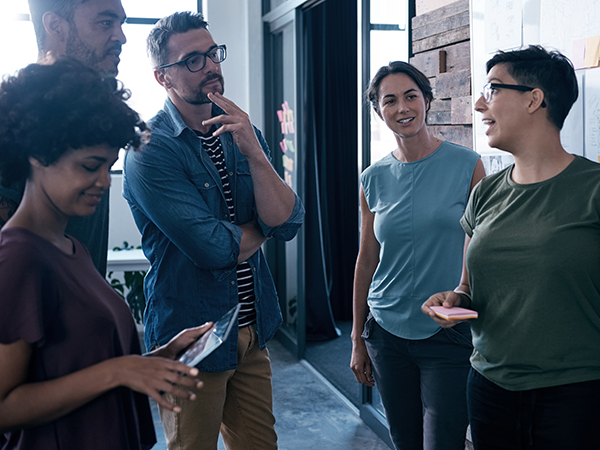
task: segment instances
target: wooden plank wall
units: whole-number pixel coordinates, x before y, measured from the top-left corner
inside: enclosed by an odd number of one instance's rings
[[[410,61],[413,65],[421,70],[430,80],[435,94],[428,116],[429,129],[438,137],[473,149],[473,140],[471,98],[470,42],[469,0],[461,0],[413,18],[412,22],[413,56]]]

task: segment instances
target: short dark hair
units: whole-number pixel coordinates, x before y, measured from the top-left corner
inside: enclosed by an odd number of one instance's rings
[[[38,48],[41,52],[44,48],[46,34],[42,19],[44,14],[49,11],[54,13],[71,23],[73,20],[75,9],[88,0],[28,0],[31,20],[34,26]]]
[[[63,57],[50,65],[32,64],[22,69],[14,76],[6,76],[0,85],[0,177],[4,186],[25,181],[30,173],[29,157],[34,158],[47,166],[57,162],[68,150],[104,144],[114,148],[139,147],[145,126],[136,112],[125,103],[130,94],[112,77],[103,78],[98,72],[73,59]]]
[[[371,104],[374,110],[379,114],[379,90],[382,80],[389,75],[399,73],[407,74],[417,85],[423,94],[426,102],[428,105],[427,112],[433,99],[433,92],[428,78],[419,70],[411,64],[401,61],[394,61],[385,66],[381,67],[376,73],[369,85],[365,93],[365,97]]]
[[[571,108],[578,96],[578,84],[573,65],[570,60],[558,51],[549,51],[538,45],[531,45],[525,49],[504,52],[500,51],[486,63],[487,74],[495,65],[505,64],[509,74],[520,84],[539,89],[543,91],[547,107],[548,118],[560,131]]]
[[[167,48],[169,40],[174,34],[184,33],[191,30],[198,29],[208,29],[208,23],[204,18],[202,14],[188,11],[178,12],[163,18],[157,22],[147,38],[147,52],[153,66],[156,67],[168,63],[168,52]]]

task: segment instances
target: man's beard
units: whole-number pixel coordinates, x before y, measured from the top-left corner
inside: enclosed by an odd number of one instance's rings
[[[81,40],[74,25],[72,25],[68,37],[66,45],[65,55],[73,58],[99,71],[102,75],[116,77],[118,73],[117,67],[108,69],[100,66],[107,55],[100,55],[90,46]],[[120,44],[116,44],[120,47]]]
[[[205,78],[198,88],[198,90],[187,95],[184,99],[187,103],[197,105],[211,103],[209,99],[207,94],[203,92],[203,87],[207,84],[216,79],[220,82],[221,88],[216,91],[223,95],[224,89],[224,79],[220,74],[215,73],[206,79]]]

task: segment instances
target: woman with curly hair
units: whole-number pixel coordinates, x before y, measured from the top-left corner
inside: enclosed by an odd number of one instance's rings
[[[24,196],[17,210],[0,232],[0,392],[0,432],[4,433],[4,449],[136,449],[149,448],[156,442],[146,393],[165,408],[177,411],[177,407],[164,399],[160,394],[167,392],[183,398],[194,399],[185,387],[198,387],[197,370],[173,360],[176,355],[206,330],[207,326],[186,330],[164,346],[142,358],[134,321],[127,306],[95,269],[87,250],[78,240],[64,233],[69,217],[92,214],[110,183],[110,169],[122,147],[137,148],[145,127],[137,114],[126,105],[127,91],[119,88],[114,80],[105,79],[80,63],[64,59],[50,65],[32,64],[0,84],[0,177],[4,183],[25,182]]]

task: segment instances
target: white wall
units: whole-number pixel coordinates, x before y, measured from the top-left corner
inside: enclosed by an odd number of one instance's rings
[[[209,30],[218,44],[227,44],[228,56],[222,67],[225,80],[225,95],[249,114],[253,123],[259,128],[263,128],[264,97],[263,74],[263,32],[261,14],[261,0],[204,0],[203,9],[209,24]],[[109,238],[109,249],[122,245],[123,241],[135,246],[140,245],[140,235],[136,227],[127,203],[122,196],[122,175],[113,175],[111,191]]]
[[[139,246],[141,242],[141,236],[136,227],[128,205],[126,201],[122,196],[122,184],[123,176],[120,174],[113,174],[110,192],[109,240],[108,248],[121,247],[124,241],[135,247]]]
[[[218,44],[223,43],[227,45],[228,54],[227,59],[222,65],[222,69],[225,82],[225,96],[234,101],[240,108],[249,113],[253,123],[258,127],[262,129],[264,92],[263,81],[263,38],[260,0],[204,0],[203,8],[206,19],[209,23],[209,30]]]

